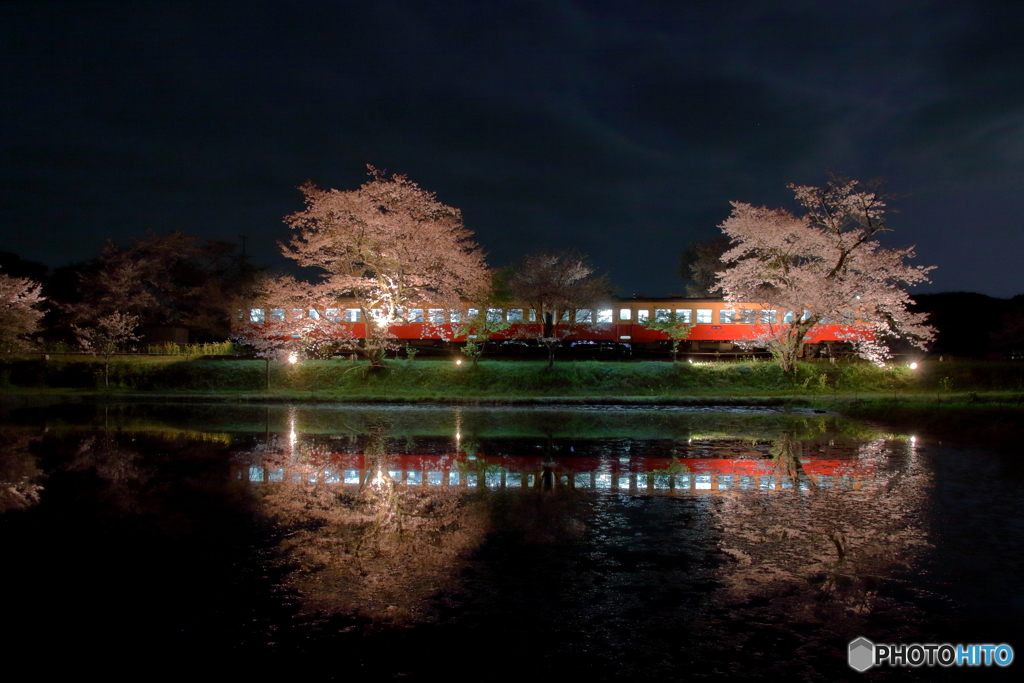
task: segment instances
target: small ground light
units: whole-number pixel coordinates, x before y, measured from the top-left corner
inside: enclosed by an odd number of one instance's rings
[[[918,368],[918,364],[919,363],[913,362],[909,364],[910,369],[915,370]]]
[[[295,352],[289,354],[288,358],[288,362],[291,364],[295,364],[298,362],[298,358],[297,353],[293,353]]]
[[[457,364],[455,365],[460,365],[462,364],[462,360],[461,359],[457,359],[455,363]]]

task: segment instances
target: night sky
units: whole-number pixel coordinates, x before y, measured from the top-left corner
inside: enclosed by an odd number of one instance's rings
[[[539,247],[577,247],[625,294],[665,295],[683,290],[677,257],[688,242],[717,235],[733,200],[793,208],[786,183],[820,184],[830,169],[863,179],[882,175],[899,199],[886,246],[917,246],[917,265],[938,265],[930,291],[968,290],[1003,297],[1021,293],[1024,252],[1024,2],[721,2],[406,1],[328,2],[7,2],[0,4],[0,249],[55,266],[95,256],[104,241],[175,230],[233,242],[244,233],[256,262],[284,266],[276,244],[290,236],[281,218],[302,208],[300,183],[353,190],[366,180],[366,164],[404,174],[458,209],[496,267]]]

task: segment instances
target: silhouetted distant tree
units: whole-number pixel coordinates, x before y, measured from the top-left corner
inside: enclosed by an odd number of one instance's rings
[[[701,298],[722,296],[722,291],[717,281],[717,273],[732,266],[722,261],[722,256],[731,248],[731,241],[727,236],[721,235],[706,240],[691,242],[680,256],[680,275],[691,283],[686,286],[686,296]]]
[[[585,323],[575,320],[576,310],[589,309],[602,299],[611,296],[611,287],[607,280],[598,275],[585,257],[571,250],[547,251],[541,250],[526,256],[514,268],[514,273],[509,284],[514,298],[533,309],[541,328],[538,340],[545,346],[548,352],[549,368],[553,366],[555,351],[578,324],[593,324],[593,320]]]

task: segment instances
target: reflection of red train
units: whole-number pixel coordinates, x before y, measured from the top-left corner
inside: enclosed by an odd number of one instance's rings
[[[686,353],[734,352],[738,350],[737,342],[760,338],[769,328],[777,330],[789,323],[797,313],[772,309],[760,304],[730,305],[720,299],[617,299],[596,307],[565,311],[558,322],[559,336],[568,344],[605,344],[628,345],[632,348],[655,351],[667,349],[668,337],[664,332],[646,326],[646,322],[673,320],[694,325],[680,349]],[[460,324],[476,316],[485,316],[491,321],[509,323],[508,328],[489,336],[493,341],[532,340],[542,336],[544,324],[534,309],[516,305],[482,310],[468,306],[456,312],[424,305],[404,310],[405,323],[392,326],[390,330],[395,337],[413,346],[424,348],[458,345],[473,340],[474,336],[456,335]],[[864,338],[871,338],[870,329],[854,324],[851,313],[847,320],[817,324],[805,338],[805,347],[812,357],[828,346],[849,340],[852,331]],[[366,333],[361,311],[354,302],[339,301],[338,307],[309,313],[343,325],[349,334],[358,339],[364,338]],[[251,308],[248,321],[256,325],[277,320],[283,322],[289,315],[307,315],[304,311],[287,312],[281,309]]]
[[[374,459],[361,454],[331,453],[315,458],[315,464],[307,460],[297,462],[286,456],[266,458],[258,463],[236,467],[235,477],[254,483],[271,483],[297,481],[355,487],[367,484],[380,472],[396,483],[406,486],[506,489],[511,488],[530,488],[540,485],[547,471],[556,485],[587,489],[642,493],[692,493],[737,490],[777,491],[806,489],[810,486],[858,489],[874,469],[858,459],[805,459],[798,474],[780,469],[773,461],[760,458],[685,458],[637,457],[624,462],[617,459],[586,457],[559,457],[552,463],[539,456],[474,457],[463,454],[433,455],[387,455]]]

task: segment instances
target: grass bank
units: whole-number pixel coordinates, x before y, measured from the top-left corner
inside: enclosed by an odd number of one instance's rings
[[[264,361],[225,358],[117,357],[110,365],[110,387],[104,387],[102,362],[92,359],[51,357],[47,359],[6,359],[0,362],[0,392],[15,393],[46,391],[188,394],[350,401],[552,400],[559,399],[587,402],[626,402],[727,401],[739,398],[817,401],[846,398],[916,398],[947,402],[958,396],[1024,393],[1024,363],[969,362],[925,363],[915,371],[904,364],[882,369],[866,363],[803,363],[794,377],[785,375],[771,362],[724,362],[692,363],[583,361],[562,363],[549,370],[544,362],[484,361],[475,367],[435,361],[392,361],[385,371],[371,371],[368,365],[342,361],[307,361],[294,365],[270,363],[270,389]]]

